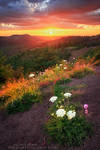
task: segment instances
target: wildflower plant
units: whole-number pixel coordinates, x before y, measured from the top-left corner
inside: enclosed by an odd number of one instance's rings
[[[86,137],[91,137],[93,133],[92,125],[87,121],[84,115],[83,111],[83,107],[78,103],[72,102],[71,100],[73,95],[71,94],[73,93],[66,92],[68,93],[63,93],[59,94],[57,98],[52,105],[50,109],[50,118],[45,125],[45,129],[47,133],[48,134],[50,139],[60,144],[70,146],[68,147],[79,146],[84,143],[84,140],[88,138]],[[60,98],[59,96],[60,94]]]
[[[66,98],[68,98],[72,96],[72,94],[70,93],[65,93],[64,96]]]
[[[52,140],[64,146],[65,145],[69,146],[70,147],[74,146],[78,146],[82,145],[84,141],[86,138],[91,136],[92,134],[92,129],[91,124],[86,121],[85,117],[78,117],[78,116],[71,119],[69,120],[64,114],[64,117],[57,117],[57,118],[53,116],[52,117],[47,123],[46,126],[46,131],[50,137],[51,139]]]

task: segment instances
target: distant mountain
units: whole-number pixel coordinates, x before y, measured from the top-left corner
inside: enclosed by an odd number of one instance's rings
[[[20,51],[23,51],[28,49],[32,49],[37,47],[41,47],[45,45],[44,44],[42,44],[46,42],[48,38],[41,37],[37,36],[31,36],[26,34],[24,35],[18,35],[6,36],[2,37],[4,36],[0,36],[0,49],[4,54],[11,55],[15,54]]]
[[[41,43],[45,41],[41,38],[35,36],[25,35],[11,35],[13,36],[4,37],[0,37],[0,46],[8,46],[9,44],[14,45],[27,46],[31,46],[29,47],[34,46],[41,44]]]

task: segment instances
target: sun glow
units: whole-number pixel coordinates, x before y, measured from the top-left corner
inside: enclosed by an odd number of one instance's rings
[[[55,36],[56,34],[55,29],[51,28],[47,29],[44,30],[44,35],[51,36]]]
[[[11,29],[7,30],[9,29],[4,30],[0,30],[0,35],[7,36],[15,34],[28,34],[38,36],[47,36],[51,37],[64,36],[72,36],[81,35],[79,36],[83,35],[81,36],[90,35],[95,35],[99,33],[100,33],[100,26],[97,27],[97,26],[93,28],[92,27],[90,28],[86,27],[88,28],[70,29],[58,28],[54,27],[39,29],[31,30],[33,29],[29,30],[21,30],[17,28],[18,29]],[[93,29],[95,30],[92,30]]]
[[[49,35],[52,36],[54,35],[54,33],[53,29],[49,29],[48,32]]]
[[[53,32],[51,31],[48,33],[51,35],[53,35]]]

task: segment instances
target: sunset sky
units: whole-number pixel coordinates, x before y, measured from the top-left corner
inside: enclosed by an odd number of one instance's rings
[[[78,35],[93,35],[100,34],[100,0],[0,0],[0,36],[16,34],[22,34],[39,35],[46,36],[48,35],[53,36],[57,36]]]

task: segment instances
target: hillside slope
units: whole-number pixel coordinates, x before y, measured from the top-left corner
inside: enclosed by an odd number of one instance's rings
[[[2,150],[7,150],[7,148],[9,148],[17,146],[17,148],[21,146],[20,144],[30,146],[34,148],[35,150],[39,148],[40,145],[41,149],[42,150],[47,150],[49,146],[50,150],[56,149],[54,150],[64,150],[66,149],[58,146],[59,145],[53,144],[47,144],[47,142],[43,129],[44,123],[48,118],[47,111],[48,113],[48,107],[50,106],[49,99],[52,95],[52,93],[48,87],[48,90],[44,90],[44,94],[46,95],[42,104],[35,105],[28,111],[23,113],[19,113],[15,115],[8,116],[4,113],[6,112],[0,112],[0,125],[1,123],[0,130],[0,146]],[[100,144],[99,140],[100,138],[100,128],[99,130],[100,124],[100,113],[99,115],[100,103],[99,101],[100,97],[100,67],[96,67],[96,74],[87,76],[85,78],[78,80],[79,79],[75,79],[68,85],[70,86],[82,84],[86,84],[87,86],[83,88],[84,92],[85,93],[81,96],[72,100],[76,101],[80,101],[82,104],[87,103],[89,104],[89,114],[88,119],[91,120],[94,125],[95,133],[92,139],[88,140],[81,148],[74,148],[73,150],[99,150]],[[71,150],[67,148],[65,148],[68,150]]]

